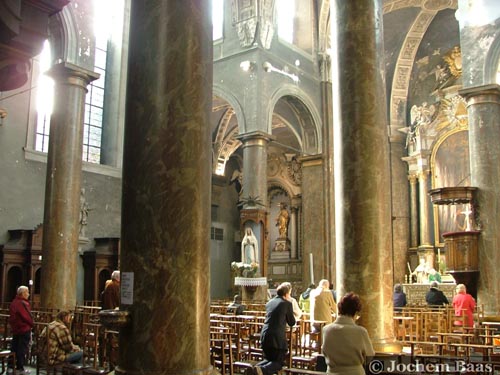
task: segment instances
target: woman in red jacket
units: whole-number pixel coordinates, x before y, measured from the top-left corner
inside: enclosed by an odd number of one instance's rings
[[[26,373],[24,369],[24,365],[29,346],[31,331],[33,324],[33,320],[31,314],[31,308],[28,300],[29,294],[29,289],[25,286],[20,286],[17,290],[17,295],[10,305],[10,312],[9,321],[13,335],[12,344],[12,350],[16,355],[16,368],[21,374]]]

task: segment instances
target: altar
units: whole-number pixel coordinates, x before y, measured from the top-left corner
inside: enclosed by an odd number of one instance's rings
[[[425,298],[426,294],[430,288],[430,283],[424,283],[422,284],[402,284],[403,290],[406,294],[407,300],[407,306],[427,305]],[[444,294],[447,298],[451,305],[455,293],[456,283],[439,283],[439,288]]]

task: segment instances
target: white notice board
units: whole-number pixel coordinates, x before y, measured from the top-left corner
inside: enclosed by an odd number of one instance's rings
[[[120,285],[121,295],[121,304],[128,305],[132,305],[133,303],[133,295],[134,277],[134,273],[132,272],[122,272],[121,275]]]

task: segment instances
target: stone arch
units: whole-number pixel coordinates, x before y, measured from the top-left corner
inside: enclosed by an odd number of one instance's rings
[[[500,60],[500,35],[497,35],[490,47],[486,56],[484,63],[483,77],[483,81],[487,84],[493,83],[497,83],[497,74],[499,70]]]
[[[212,154],[213,156],[212,173],[219,173],[224,172],[226,163],[234,152],[240,147],[241,143],[236,137],[245,127],[244,117],[242,108],[236,97],[219,86],[213,86],[213,98],[218,98],[227,103],[222,110],[224,111],[219,122],[216,126],[216,134],[213,140]],[[237,127],[233,129],[228,128],[229,124],[234,117],[236,117]],[[221,109],[216,108],[215,99],[212,108],[214,112]]]
[[[302,133],[300,138],[302,143],[302,153],[310,155],[322,153],[322,147],[321,118],[317,109],[310,98],[296,86],[290,84],[286,84],[274,92],[270,99],[267,115],[268,133],[272,135],[272,119],[277,102],[281,99],[285,99],[297,112],[302,120],[301,123],[301,129]]]
[[[93,17],[92,5],[92,1],[82,0],[76,0],[71,2],[60,12],[51,18],[49,25],[51,50],[53,62],[68,62],[92,71],[93,69],[95,53],[95,37],[91,22],[88,22],[89,17]]]

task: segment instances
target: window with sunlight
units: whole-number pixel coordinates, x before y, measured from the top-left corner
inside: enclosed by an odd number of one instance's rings
[[[100,74],[100,78],[90,83],[87,87],[88,91],[85,100],[84,123],[83,160],[92,163],[100,163],[103,119],[105,84],[108,43],[113,24],[109,19],[109,15],[114,7],[120,6],[122,0],[110,0],[104,1],[94,0],[95,23],[94,30],[96,39],[94,71]],[[40,68],[41,74],[38,81],[37,100],[37,119],[35,149],[44,152],[48,152],[48,145],[50,116],[52,112],[53,92],[53,81],[44,74],[50,68],[50,46],[46,40],[40,59]]]
[[[283,42],[291,44],[305,52],[311,55],[313,48],[313,14],[314,4],[312,0],[277,0],[276,7],[277,31],[279,39]]]
[[[295,6],[295,0],[278,0],[276,6],[277,21],[278,33],[279,38],[291,44],[293,43],[294,39],[294,28]]]
[[[224,12],[224,0],[212,0],[212,11],[213,33],[213,41],[223,38],[223,34]]]
[[[40,73],[37,84],[37,94],[36,98],[37,114],[37,120],[35,142],[35,150],[43,152],[48,152],[48,144],[50,124],[50,118],[52,111],[54,94],[53,93],[53,89],[54,83],[52,79],[45,74],[50,67],[51,57],[49,41],[45,41],[41,54],[39,55]]]

